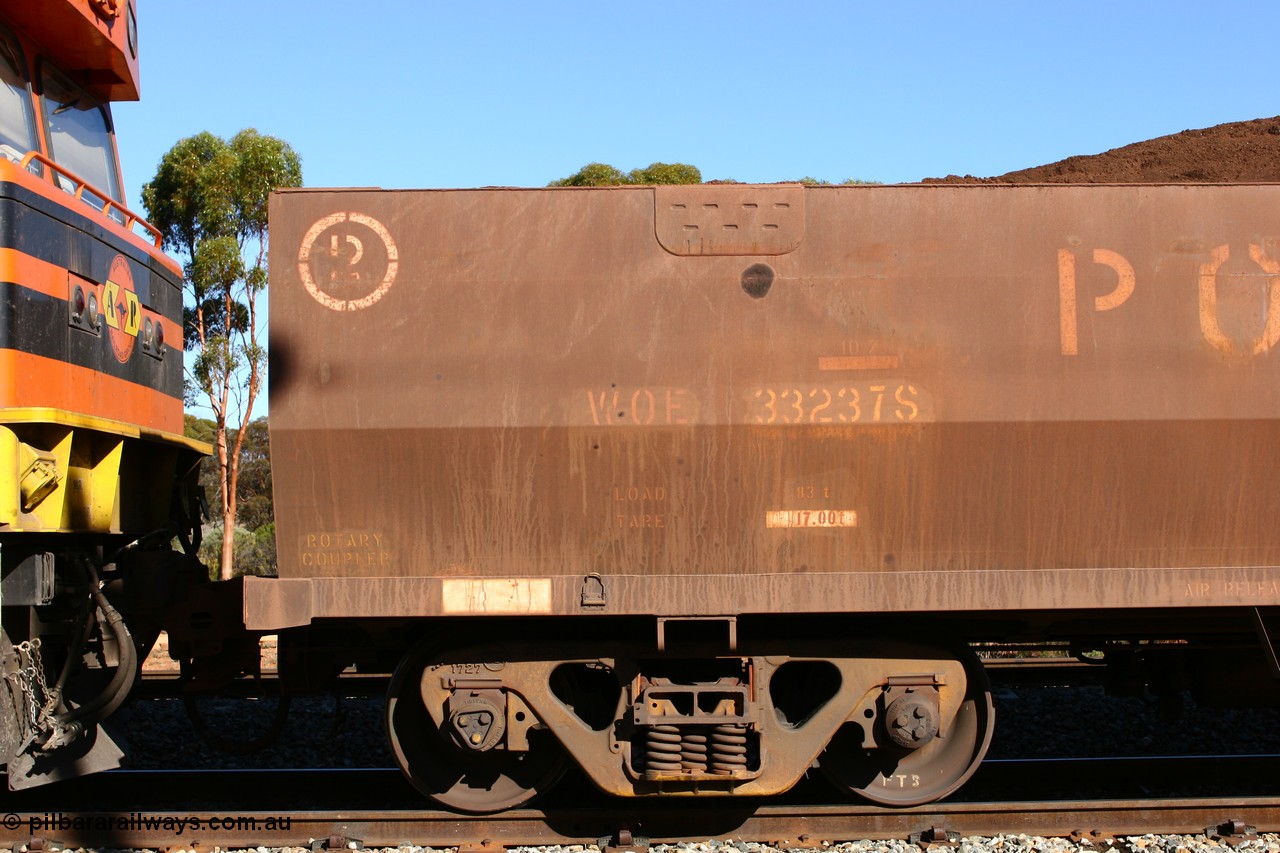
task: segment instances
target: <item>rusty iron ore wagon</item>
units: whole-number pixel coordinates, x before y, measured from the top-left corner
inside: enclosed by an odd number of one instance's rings
[[[514,807],[549,787],[568,761],[614,796],[769,795],[791,788],[815,763],[842,788],[883,804],[933,801],[962,785],[985,753],[995,724],[990,690],[972,642],[1056,640],[1103,654],[1114,683],[1196,692],[1204,701],[1273,696],[1267,610],[1280,602],[1280,186],[951,186],[833,187],[718,185],[603,189],[420,191],[333,190],[277,192],[271,203],[271,425],[280,579],[246,579],[242,613],[250,631],[282,630],[307,674],[398,661],[386,712],[395,753],[412,782],[446,806],[477,813]]]

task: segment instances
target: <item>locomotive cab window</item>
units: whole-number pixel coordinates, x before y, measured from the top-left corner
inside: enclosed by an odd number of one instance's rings
[[[44,121],[52,159],[111,200],[122,201],[109,119],[106,109],[102,104],[55,69],[45,65],[40,72]],[[101,210],[106,199],[93,198],[95,192],[83,192],[83,199]],[[68,179],[58,176],[59,185],[72,192],[76,189]]]
[[[37,148],[34,113],[31,99],[23,70],[25,64],[18,44],[7,31],[0,29],[0,154],[12,161],[17,162],[28,152]]]

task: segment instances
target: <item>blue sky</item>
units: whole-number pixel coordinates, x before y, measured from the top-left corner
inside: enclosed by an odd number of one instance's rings
[[[989,176],[1189,129],[1280,114],[1275,38],[1280,31],[1280,2],[1025,0],[1021,2],[645,2],[432,2],[428,0],[218,0],[139,0],[142,101],[113,106],[128,203],[142,213],[140,188],[175,141],[205,130],[227,138],[246,126],[283,138],[300,153],[307,186],[455,187],[544,185],[596,160],[627,170],[658,161],[694,163],[706,178],[768,183],[805,177],[905,182],[953,173]]]
[[[767,182],[809,177],[902,182],[951,173],[993,175],[1187,129],[1280,114],[1275,49],[1280,17],[1278,3],[1134,2],[762,2],[466,2],[295,0],[140,0],[142,101],[114,107],[127,191],[134,206],[164,151],[179,139],[206,129],[226,137],[247,126],[284,138],[299,151],[307,185],[408,187],[541,186],[598,159],[626,170],[658,160],[693,163],[709,178]]]

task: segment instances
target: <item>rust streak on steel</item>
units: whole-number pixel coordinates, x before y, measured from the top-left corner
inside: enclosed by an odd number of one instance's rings
[[[909,187],[817,188],[740,185],[596,190],[284,191],[272,196],[272,445],[280,579],[245,583],[247,624],[261,630],[339,617],[632,615],[990,611],[1280,606],[1280,499],[1269,463],[1280,435],[1280,266],[1274,220],[1280,186]],[[770,512],[857,511],[858,527],[769,527]],[[595,574],[608,595],[583,597],[583,579]],[[1265,290],[1233,290],[1241,274],[1270,283]]]
[[[832,356],[819,358],[819,369],[823,371],[869,370],[898,369],[900,362],[899,356],[894,355],[872,355],[868,356]]]

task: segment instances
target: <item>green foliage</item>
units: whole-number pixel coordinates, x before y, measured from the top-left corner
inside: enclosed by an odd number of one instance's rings
[[[189,438],[208,443],[212,443],[215,427],[213,422],[205,418],[201,418],[189,413],[184,413],[184,436]]]
[[[809,186],[834,186],[834,182],[815,178],[808,176],[799,178],[797,182]],[[880,185],[880,182],[874,181],[868,181],[859,179],[847,178],[838,185],[843,186],[872,185]]]
[[[206,500],[208,507],[218,507],[221,501],[221,485],[218,469],[211,459],[201,465],[198,482]],[[184,417],[184,436],[213,445],[216,437],[217,427],[213,421],[187,413]],[[206,529],[205,536],[209,535]]]
[[[300,158],[286,142],[246,128],[228,142],[206,131],[178,142],[163,156],[154,179],[143,186],[142,197],[151,222],[161,230],[166,246],[192,258],[199,243],[208,238],[233,237],[240,241],[265,234],[267,226],[267,204],[272,188],[301,186],[302,178]]]
[[[302,185],[301,159],[286,142],[274,137],[261,135],[255,129],[245,129],[232,138],[230,146],[236,157],[237,168],[234,174],[234,193],[239,215],[238,230],[242,233],[260,236],[266,232],[268,218],[268,204],[271,191],[281,187],[297,187]]]
[[[627,176],[618,169],[610,165],[599,163],[590,163],[583,167],[576,173],[565,178],[552,182],[547,186],[558,187],[587,187],[620,185],[628,183]]]
[[[239,476],[237,482],[236,525],[256,532],[273,523],[274,517],[268,426],[267,417],[260,417],[249,423],[241,448]],[[201,467],[199,482],[211,507],[221,506],[221,483],[216,464],[208,463]],[[185,418],[184,433],[187,437],[213,444],[217,425],[211,420],[187,414]],[[228,429],[228,443],[233,447],[240,431]]]
[[[584,187],[630,185],[675,184],[696,184],[702,182],[700,170],[695,166],[679,163],[671,164],[656,162],[644,168],[638,168],[625,173],[610,164],[590,163],[571,176],[548,183],[552,187]]]
[[[165,246],[183,259],[187,290],[184,301],[184,343],[194,355],[184,386],[184,398],[192,400],[202,393],[214,415],[211,442],[215,447],[218,507],[226,537],[221,550],[221,574],[225,578],[232,576],[232,560],[238,546],[232,537],[240,514],[237,510],[242,443],[251,431],[252,407],[262,384],[266,355],[258,322],[257,299],[267,285],[268,201],[273,189],[302,185],[301,159],[285,141],[246,128],[228,141],[206,132],[178,141],[162,158],[154,178],[143,187],[143,201],[152,222],[161,232]],[[270,516],[270,498],[252,501],[246,512],[260,525]]]
[[[245,438],[242,445],[240,474],[237,486],[237,522],[257,533],[269,525],[273,526],[274,514],[271,474],[270,451],[267,419],[263,417],[251,422],[245,430]]]
[[[218,177],[229,172],[227,144],[207,131],[180,141],[165,155],[153,180],[142,187],[142,198],[150,219],[161,231],[165,245],[191,255],[199,238],[206,233],[215,233],[228,219],[228,194],[221,189]]]
[[[240,475],[237,484],[237,523],[234,529],[233,552],[233,574],[271,576],[276,574],[276,547],[275,543],[268,430],[268,420],[262,416],[248,425],[242,446]],[[221,524],[206,528],[199,553],[200,560],[211,570],[211,579],[219,575],[223,528]],[[212,442],[217,429],[213,421],[187,414],[184,419],[184,433],[187,437],[206,442]],[[221,482],[215,465],[206,464],[201,469],[200,484],[212,505],[219,505],[221,498]],[[238,432],[233,430],[230,434],[230,443],[234,445]]]
[[[276,576],[277,570],[274,523],[254,531],[238,526],[233,531],[234,576]],[[219,565],[221,561],[223,529],[216,525],[205,535],[198,552],[198,557],[208,570],[210,579],[217,579],[220,573]]]
[[[242,554],[238,554],[236,565],[238,574],[275,577],[278,573],[276,543],[274,521],[254,530],[252,537],[252,547]]]
[[[698,184],[702,182],[701,171],[696,167],[691,165],[678,163],[672,164],[656,162],[643,169],[633,169],[628,175],[628,183],[638,185],[675,184]]]
[[[163,156],[153,179],[142,187],[142,199],[150,220],[160,230],[166,247],[183,257],[189,297],[184,312],[184,338],[188,347],[208,348],[211,340],[225,349],[248,332],[251,311],[244,297],[261,291],[266,281],[264,246],[268,228],[267,205],[272,188],[301,186],[302,178],[300,158],[286,142],[246,128],[228,141],[206,132],[179,141]],[[226,359],[197,377],[206,390],[223,376],[228,365]],[[257,246],[256,260],[246,260],[246,250]]]
[[[703,184],[701,172],[697,167],[688,164],[655,162],[646,167],[633,169],[626,173],[611,165],[594,162],[588,164],[572,175],[548,183],[549,187],[585,187],[631,185],[684,184]],[[833,182],[807,176],[796,181],[809,186],[833,186]],[[849,178],[841,182],[841,186],[878,184],[878,182]],[[730,179],[719,179],[705,182],[717,184],[737,182]]]

